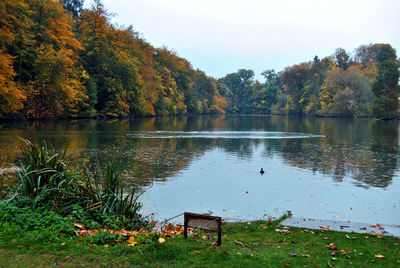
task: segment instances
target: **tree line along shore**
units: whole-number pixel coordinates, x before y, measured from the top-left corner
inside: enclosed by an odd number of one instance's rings
[[[290,66],[279,72],[268,70],[261,73],[265,81],[257,81],[252,70],[241,69],[218,79],[209,76],[203,71],[194,69],[190,62],[166,47],[156,48],[149,43],[131,26],[119,26],[111,23],[110,14],[99,0],[95,1],[91,8],[83,9],[83,0],[67,0],[63,3],[59,1],[19,0],[4,0],[0,5],[0,120],[21,120],[57,118],[126,117],[165,115],[237,113],[242,114],[283,114],[351,117],[371,117],[390,119],[398,117],[399,89],[399,64],[396,52],[390,44],[374,44],[362,45],[350,53],[341,48],[336,49],[332,55],[322,58],[315,56],[312,60]]]

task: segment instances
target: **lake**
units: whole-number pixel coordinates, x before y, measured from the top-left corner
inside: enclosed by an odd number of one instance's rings
[[[68,145],[68,157],[72,165],[90,169],[97,166],[102,167],[109,161],[117,161],[123,171],[124,181],[131,187],[138,185],[145,191],[141,198],[145,213],[154,213],[156,219],[170,218],[185,211],[208,213],[234,219],[253,220],[280,216],[289,210],[297,217],[371,223],[398,224],[400,219],[399,122],[368,119],[312,118],[275,116],[222,116],[159,117],[130,120],[89,120],[11,123],[0,125],[0,163],[14,163],[19,157],[19,147],[24,143],[16,137],[44,140],[59,150]],[[265,174],[260,174],[260,168],[265,169]]]

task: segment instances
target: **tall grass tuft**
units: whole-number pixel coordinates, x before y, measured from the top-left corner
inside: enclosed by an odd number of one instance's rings
[[[121,218],[122,221],[134,225],[141,224],[142,218],[139,212],[143,205],[138,200],[140,193],[138,193],[136,188],[131,189],[130,191],[126,190],[121,181],[121,173],[116,163],[112,162],[107,164],[106,168],[101,173],[103,175],[98,178],[89,178],[87,189],[90,189],[91,194],[87,195],[93,197],[93,202],[92,207],[98,207],[101,212],[106,214],[111,213],[117,215]]]
[[[32,143],[28,140],[20,138],[25,142],[25,146],[21,148],[23,156],[16,174],[19,182],[19,186],[17,192],[22,195],[32,198],[34,198],[42,193],[43,191],[50,190],[49,187],[53,188],[54,186],[59,184],[64,178],[66,165],[64,161],[66,150],[65,148],[63,155],[57,154],[53,148],[49,149],[45,141],[43,144],[36,143]]]

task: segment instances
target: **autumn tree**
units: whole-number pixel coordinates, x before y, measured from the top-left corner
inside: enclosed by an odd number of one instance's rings
[[[85,101],[87,97],[80,79],[80,75],[77,71],[77,51],[83,48],[72,32],[72,21],[70,17],[65,14],[65,10],[59,2],[49,0],[45,1],[35,0],[29,2],[29,7],[32,12],[31,17],[33,23],[31,29],[34,39],[33,49],[35,50],[35,57],[30,71],[31,75],[30,88],[29,86],[27,104],[25,108],[25,113],[28,118],[38,118],[68,116],[72,116],[76,115],[78,111],[79,103]]]
[[[22,58],[24,47],[29,44],[29,35],[27,31],[30,28],[29,7],[24,1],[18,0],[13,1],[5,0],[0,3],[0,118],[14,115],[22,109],[26,99],[26,94],[23,85],[18,78],[18,74],[15,70],[17,67],[21,72],[22,64]]]
[[[281,78],[283,83],[284,92],[288,95],[288,105],[287,110],[292,114],[299,115],[303,114],[303,109],[308,104],[305,100],[301,101],[303,96],[304,90],[309,80],[310,76],[311,63],[301,63],[301,64],[290,67],[285,68]]]
[[[327,72],[327,76],[321,88],[320,98],[321,100],[321,109],[317,114],[324,115],[331,115],[348,117],[367,116],[371,114],[371,111],[373,96],[371,89],[371,83],[367,76],[365,76],[359,66],[351,66],[345,70],[339,67],[334,66]]]

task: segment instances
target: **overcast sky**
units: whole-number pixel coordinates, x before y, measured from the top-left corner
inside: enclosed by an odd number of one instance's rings
[[[149,42],[156,47],[166,46],[191,62],[194,68],[201,69],[211,76],[218,78],[242,68],[253,70],[259,79],[262,70],[273,69],[280,71],[288,66],[313,59],[316,54],[321,58],[331,55],[337,47],[342,47],[352,54],[359,45],[373,43],[390,43],[397,51],[400,57],[400,0],[249,0],[116,0],[101,0],[106,9],[115,14],[111,21],[120,25],[131,25]],[[88,6],[92,0],[86,0]]]

